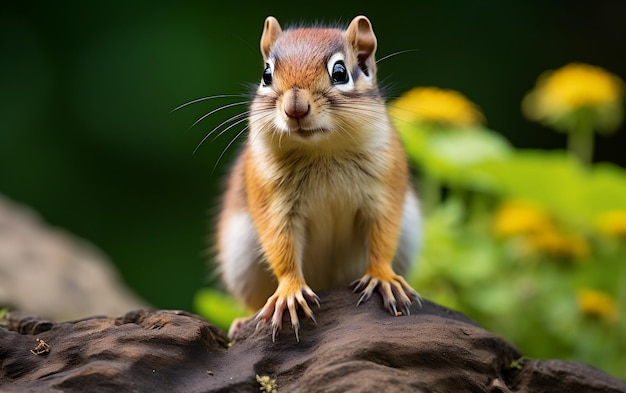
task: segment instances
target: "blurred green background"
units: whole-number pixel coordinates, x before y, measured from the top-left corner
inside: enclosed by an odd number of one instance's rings
[[[170,114],[172,108],[196,98],[217,94],[248,93],[263,69],[258,44],[264,18],[273,14],[284,25],[315,21],[348,23],[357,13],[369,16],[379,41],[378,58],[398,51],[416,49],[379,63],[379,79],[391,99],[416,86],[436,86],[458,90],[480,106],[490,129],[497,130],[517,148],[564,148],[566,137],[525,119],[520,109],[521,100],[542,72],[576,60],[598,65],[618,75],[626,77],[626,1],[419,1],[360,5],[355,2],[314,4],[310,7],[279,0],[251,4],[196,2],[15,2],[3,6],[0,22],[0,193],[36,209],[49,223],[66,229],[96,244],[114,261],[128,284],[155,307],[193,310],[192,300],[198,289],[214,282],[207,257],[211,224],[219,198],[220,186],[236,148],[232,146],[218,163],[218,158],[238,129],[233,129],[215,141],[208,140],[193,154],[204,135],[238,110],[219,112],[190,130],[189,126],[203,114],[230,100],[201,102]],[[626,166],[626,133],[623,126],[615,135],[597,137],[595,159]]]

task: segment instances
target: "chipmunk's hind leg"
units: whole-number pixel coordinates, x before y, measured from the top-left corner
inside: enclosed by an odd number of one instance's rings
[[[265,301],[276,290],[277,284],[276,280],[263,258],[259,243],[257,232],[247,211],[242,211],[230,216],[225,223],[228,229],[222,232],[224,238],[220,239],[220,251],[218,255],[220,262],[222,279],[231,294],[239,301],[252,311],[256,311],[264,305]],[[242,325],[248,318],[241,318],[234,321],[229,330],[229,337],[233,338]]]

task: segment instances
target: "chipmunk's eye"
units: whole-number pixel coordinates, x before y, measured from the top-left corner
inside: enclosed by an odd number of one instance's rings
[[[349,76],[345,64],[343,60],[339,60],[334,63],[332,68],[331,77],[333,84],[345,84],[349,82]]]
[[[272,71],[271,67],[269,63],[266,63],[265,68],[262,75],[262,82],[264,86],[270,86],[272,83]]]

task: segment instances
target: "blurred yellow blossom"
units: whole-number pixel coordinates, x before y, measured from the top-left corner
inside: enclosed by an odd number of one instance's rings
[[[579,259],[589,255],[589,246],[587,242],[583,237],[579,235],[563,233],[555,228],[550,228],[552,229],[537,233],[530,237],[530,246],[536,251],[553,257],[569,259]]]
[[[495,234],[499,237],[508,237],[518,235],[526,235],[536,233],[544,232],[552,228],[552,224],[548,215],[538,206],[528,201],[516,200],[510,200],[503,203],[498,209],[495,214],[493,227]]]
[[[612,210],[614,211],[609,211],[599,216],[596,222],[597,227],[600,232],[606,235],[617,237],[621,237],[626,239],[626,210]]]
[[[582,236],[563,232],[554,223],[550,215],[540,207],[528,201],[518,200],[511,200],[504,203],[496,210],[493,223],[493,230],[497,237],[504,238],[516,237],[521,239],[524,251],[530,253],[568,259],[579,259],[589,254],[589,247],[587,242]]]
[[[623,109],[624,83],[622,79],[600,67],[579,63],[571,63],[557,70],[545,72],[538,78],[536,85],[524,98],[522,104],[522,110],[529,119],[540,122],[555,129],[568,133],[568,149],[570,153],[579,158],[582,163],[587,165],[592,164],[594,139],[594,132],[613,132],[619,128],[623,118]]]
[[[460,93],[454,90],[443,89],[435,87],[417,87],[405,93],[398,99],[390,103],[390,113],[392,118],[404,122],[408,122],[427,123],[452,127],[465,127],[484,123],[484,116],[477,106]]]
[[[557,70],[544,72],[538,79],[535,88],[528,93],[523,101],[523,111],[529,119],[543,122],[563,131],[576,132],[570,128],[571,123],[582,119],[568,119],[581,109],[588,109],[588,118],[583,120],[589,121],[592,128],[598,131],[613,131],[620,125],[622,117],[622,110],[621,103],[624,93],[624,82],[617,76],[599,67],[580,63],[571,63]]]
[[[577,304],[580,311],[586,315],[595,316],[609,322],[617,321],[618,315],[618,307],[615,300],[607,293],[605,292],[587,288],[577,290]]]

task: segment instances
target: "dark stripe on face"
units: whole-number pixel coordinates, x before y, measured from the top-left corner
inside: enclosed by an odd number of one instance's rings
[[[352,72],[352,76],[354,83],[356,83],[361,74],[361,72],[360,68],[357,63],[353,68]]]

